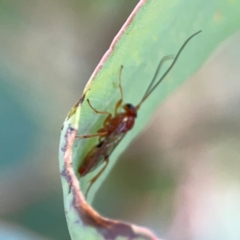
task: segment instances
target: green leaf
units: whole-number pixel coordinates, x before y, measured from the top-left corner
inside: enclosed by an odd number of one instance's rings
[[[91,203],[95,193],[111,169],[118,156],[129,144],[132,140],[144,127],[159,104],[175,89],[180,85],[202,65],[218,44],[239,29],[240,15],[240,1],[213,0],[209,2],[197,0],[168,1],[150,0],[141,0],[113,41],[112,45],[104,56],[92,75],[84,91],[83,96],[71,110],[65,121],[61,135],[60,148],[60,169],[63,187],[65,210],[69,228],[72,239],[158,239],[145,229],[101,217],[86,203],[83,193],[85,193],[90,181],[103,166],[103,164],[95,170],[84,177],[80,178],[78,170],[86,155],[97,143],[97,138],[85,139],[75,139],[76,135],[96,133],[102,126],[105,116],[94,113],[85,100],[89,98],[95,109],[113,112],[116,103],[120,98],[118,83],[118,77],[121,65],[123,65],[122,80],[124,103],[138,104],[149,84],[161,59],[170,54],[176,54],[183,43],[188,37],[199,30],[204,31],[189,42],[173,69],[160,85],[143,104],[139,110],[134,129],[129,132],[110,157],[110,162],[107,168],[90,190],[87,202]]]

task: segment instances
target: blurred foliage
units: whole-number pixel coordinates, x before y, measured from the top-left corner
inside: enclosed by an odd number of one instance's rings
[[[3,124],[0,130],[0,135],[3,136],[2,141],[2,147],[0,153],[1,164],[1,168],[10,167],[15,164],[21,159],[26,160],[29,150],[34,151],[35,147],[36,137],[39,133],[38,131],[35,131],[35,125],[32,121],[31,116],[26,116],[24,108],[14,97],[11,93],[12,93],[13,89],[7,85],[8,79],[6,76],[2,76],[2,80],[0,82],[0,109],[4,109],[4,114],[1,115],[1,121]],[[14,146],[14,151],[11,151],[11,146]],[[16,116],[18,119],[18,124],[16,124]],[[24,135],[24,141],[19,139],[23,139]]]
[[[7,221],[31,230],[45,239],[69,240],[63,209],[63,204],[58,167],[58,144],[61,125],[69,109],[78,98],[85,84],[96,65],[137,1],[81,1],[73,0],[69,1],[11,0],[0,0],[0,95],[1,123],[0,132],[1,136],[0,165],[0,214],[2,222]],[[193,78],[170,97],[160,109],[156,119],[138,141],[130,145],[128,150],[118,162],[100,189],[94,205],[104,215],[148,226],[167,239],[239,239],[239,205],[240,201],[239,184],[239,119],[240,112],[238,107],[240,100],[239,70],[240,54],[238,44],[240,35],[236,34],[229,40],[222,44],[208,62]]]
[[[23,226],[27,226],[28,228],[33,230],[36,232],[53,237],[56,239],[69,239],[68,231],[66,231],[66,223],[62,203],[59,199],[63,198],[61,194],[51,195],[43,200],[30,205],[27,209],[23,209],[16,214],[8,216],[7,220],[16,222]]]

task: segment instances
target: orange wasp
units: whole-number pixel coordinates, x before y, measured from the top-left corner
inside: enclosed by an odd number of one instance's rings
[[[200,30],[189,37],[183,44],[179,50],[175,57],[170,56],[165,56],[160,62],[157,68],[153,78],[140,102],[135,106],[129,103],[122,105],[123,99],[123,92],[121,82],[121,77],[123,66],[121,66],[119,76],[119,87],[121,98],[116,104],[114,114],[106,111],[99,111],[94,108],[90,102],[88,98],[87,101],[90,107],[95,113],[99,114],[103,114],[107,115],[102,127],[94,134],[76,136],[76,138],[86,138],[99,137],[99,142],[88,152],[78,170],[80,177],[83,177],[97,168],[101,163],[105,161],[106,163],[100,171],[92,178],[88,187],[86,191],[86,198],[89,191],[94,182],[98,179],[107,166],[109,161],[109,157],[128,131],[132,129],[134,125],[138,110],[139,110],[142,104],[149,96],[158,86],[171,70],[175,64],[181,53],[189,41],[195,36],[201,32]],[[159,80],[155,83],[157,77],[162,65],[165,61],[173,59],[171,64]],[[125,110],[122,112],[117,112],[121,106]]]

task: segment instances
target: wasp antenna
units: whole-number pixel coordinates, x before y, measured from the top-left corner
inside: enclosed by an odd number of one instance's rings
[[[151,81],[151,82],[148,87],[142,99],[138,105],[136,106],[137,108],[138,109],[145,98],[146,95],[148,95],[148,93],[152,87],[152,86],[156,80],[157,76],[158,76],[161,69],[163,65],[166,61],[173,60],[175,56],[176,55],[171,54],[173,55],[168,55],[163,57],[159,63],[154,75]]]
[[[177,53],[172,63],[171,64],[162,76],[154,86],[152,88],[153,83],[154,83],[160,69],[163,63],[167,60],[170,60],[168,59],[164,59],[165,57],[162,59],[157,69],[152,81],[151,82],[147,90],[139,104],[135,107],[138,109],[139,109],[141,105],[149,96],[156,88],[162,81],[167,75],[173,67],[178,59],[183,50],[190,40],[197,35],[203,31],[200,30],[189,37],[183,44]],[[167,55],[166,57],[168,57]]]

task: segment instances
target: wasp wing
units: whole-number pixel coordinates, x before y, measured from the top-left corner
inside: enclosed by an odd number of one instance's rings
[[[125,124],[126,124],[123,120],[117,127],[114,131],[107,136],[100,142],[91,149],[89,153],[85,157],[83,162],[79,169],[80,176],[84,176],[94,170],[108,158],[121,141],[126,134],[126,132],[122,130],[125,129]]]
[[[118,145],[126,134],[126,133],[115,134],[111,133],[110,135],[105,138],[92,149],[92,154],[88,156],[90,161],[91,161],[91,159],[93,164],[89,164],[89,168],[87,171],[87,173],[89,173],[93,171],[100,165],[111,155],[114,150]]]

